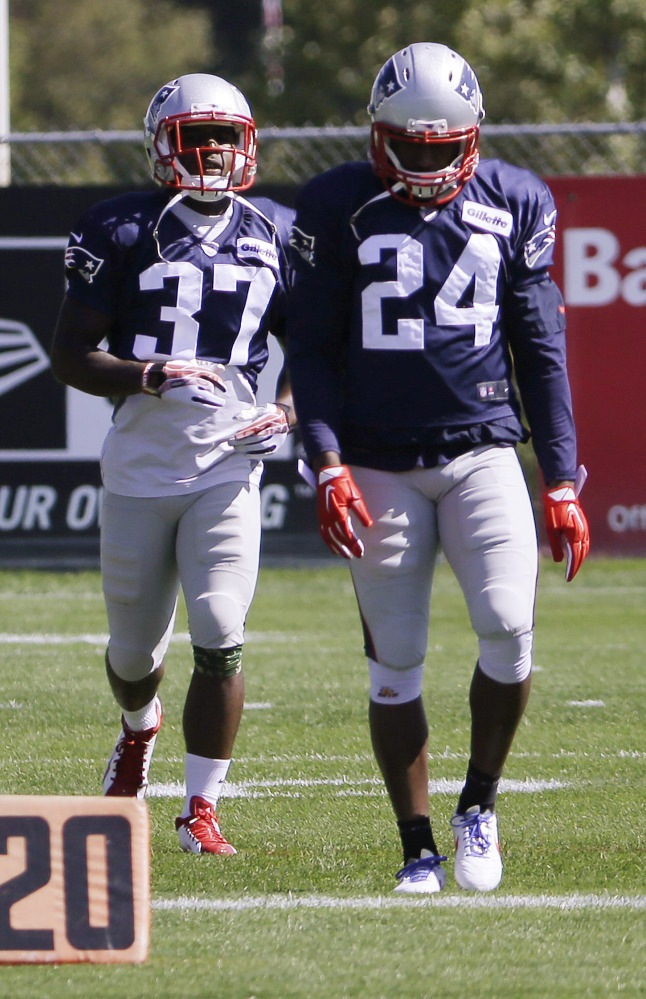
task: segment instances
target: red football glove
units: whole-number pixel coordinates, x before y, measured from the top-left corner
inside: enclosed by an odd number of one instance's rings
[[[150,362],[144,367],[142,375],[142,392],[160,397],[169,390],[186,386],[191,386],[203,391],[208,398],[209,393],[214,397],[211,405],[220,405],[225,400],[216,398],[216,390],[226,393],[226,385],[220,373],[224,371],[223,365],[199,359],[171,360],[164,362]]]
[[[589,552],[590,546],[589,528],[587,519],[579,502],[578,495],[585,479],[585,470],[577,475],[576,487],[566,486],[548,491],[543,496],[546,528],[554,562],[562,562],[565,553],[567,558],[565,579],[569,582],[573,579]]]
[[[354,531],[349,515],[352,511],[366,527],[370,527],[374,522],[366,507],[361,494],[346,465],[325,466],[319,471],[317,491],[319,527],[322,538],[333,553],[341,555],[345,558],[362,557],[364,550],[363,544]]]

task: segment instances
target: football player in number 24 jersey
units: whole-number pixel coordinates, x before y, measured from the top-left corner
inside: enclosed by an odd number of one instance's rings
[[[538,558],[536,531],[530,499],[514,446],[529,438],[521,420],[521,399],[546,487],[544,499],[547,529],[556,562],[567,556],[567,579],[571,581],[589,550],[588,526],[578,498],[576,443],[566,362],[564,300],[549,275],[555,236],[556,209],[549,189],[535,174],[498,160],[479,161],[478,141],[484,103],[475,73],[460,55],[441,44],[415,43],[394,54],[379,71],[371,94],[371,163],[346,163],[313,178],[299,194],[291,242],[299,257],[288,312],[288,353],[294,400],[307,454],[316,478],[321,535],[332,551],[348,558],[365,637],[371,684],[369,716],[372,743],[398,823],[405,859],[394,890],[407,893],[431,893],[443,889],[447,875],[430,823],[427,773],[428,729],[421,693],[434,565],[440,547],[460,582],[480,650],[470,689],[471,739],[467,776],[451,821],[457,883],[464,889],[488,891],[499,886],[503,871],[495,806],[498,782],[529,695]]]
[[[106,658],[109,683],[122,712],[122,729],[103,778],[104,794],[143,797],[163,711],[157,694],[174,625],[179,584],[185,596],[195,667],[184,706],[186,801],[176,824],[181,848],[194,853],[230,854],[236,851],[222,834],[215,810],[229,766],[245,695],[241,659],[245,618],[256,586],[259,559],[261,458],[283,443],[293,417],[288,383],[281,374],[276,403],[256,405],[257,378],[268,358],[268,334],[285,337],[286,248],[293,211],[268,200],[243,197],[255,178],[257,129],[245,96],[227,81],[207,74],[189,74],[169,82],[153,97],[144,120],[144,145],[158,190],[130,194],[96,205],[73,227],[65,258],[68,285],[51,350],[53,372],[60,380],[83,391],[115,399],[113,422],[104,445],[101,464],[105,489],[101,531],[101,568],[110,635]]]

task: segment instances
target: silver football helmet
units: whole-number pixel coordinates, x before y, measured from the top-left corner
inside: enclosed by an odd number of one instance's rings
[[[144,143],[153,178],[159,183],[178,191],[187,190],[196,192],[194,196],[213,201],[228,191],[246,190],[254,183],[257,166],[257,129],[249,104],[240,90],[220,77],[197,73],[180,77],[163,86],[152,99],[144,119]]]
[[[380,70],[373,85],[368,112],[372,120],[370,152],[374,169],[395,198],[411,205],[439,206],[453,199],[473,175],[478,163],[479,124],[485,115],[481,91],[475,73],[463,58],[445,45],[432,43],[414,43],[394,54]],[[430,168],[425,165],[420,146],[425,147],[427,158],[432,146],[436,162]]]

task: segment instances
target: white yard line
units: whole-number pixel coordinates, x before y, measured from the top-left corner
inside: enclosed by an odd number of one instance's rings
[[[19,645],[54,645],[87,644],[103,646],[108,643],[108,634],[85,634],[69,635],[46,633],[16,634],[8,633],[0,633],[0,644]]]
[[[540,584],[542,592],[558,595],[559,599],[567,595],[573,598],[582,598],[590,596],[601,596],[634,595],[639,597],[643,596],[644,589],[642,585],[610,586],[591,586],[581,585],[576,588],[564,588],[560,579],[552,581],[545,577]],[[35,600],[41,603],[48,600],[59,601],[71,598],[75,600],[82,599],[93,599],[102,600],[103,596],[100,589],[89,591],[69,592],[62,589],[39,592],[25,592],[14,590],[0,590],[0,599],[13,599],[23,602],[27,600]]]
[[[153,900],[152,909],[159,911],[193,911],[238,912],[254,910],[279,910],[288,911],[300,909],[357,910],[376,910],[405,907],[424,908],[505,910],[512,909],[556,909],[566,911],[623,909],[636,910],[646,910],[646,896],[568,895],[557,896],[545,895],[517,895],[473,894],[448,895],[439,894],[422,898],[382,896],[349,897],[345,898],[319,895],[299,896],[288,894],[232,899],[221,898],[217,899],[186,897]]]
[[[329,787],[336,788],[335,796],[384,796],[383,781],[377,777],[355,779],[340,777],[341,778],[301,779],[278,779],[251,781],[235,783],[225,782],[221,798],[295,797],[308,790]],[[502,779],[500,785],[500,793],[538,793],[566,788],[571,786],[570,782],[551,780],[539,780],[533,779],[518,781]],[[183,782],[171,782],[169,783],[154,783],[149,786],[148,797],[155,798],[182,798],[186,794]],[[429,782],[429,794],[459,794],[464,782],[460,780],[439,779]]]
[[[110,636],[106,633],[85,633],[68,635],[56,633],[30,633],[26,634],[10,633],[0,633],[0,644],[35,645],[50,645],[89,644],[103,646],[107,644]],[[278,632],[252,632],[245,633],[245,641],[253,643],[259,642],[272,643],[294,643],[302,640],[301,636]],[[173,634],[171,641],[175,643],[185,643],[190,642],[190,635],[184,631]]]

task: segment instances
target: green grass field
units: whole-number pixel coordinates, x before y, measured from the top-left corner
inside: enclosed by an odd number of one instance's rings
[[[572,585],[563,583],[562,568],[543,561],[537,609],[536,668],[532,698],[509,760],[498,804],[506,872],[500,890],[484,897],[459,891],[450,872],[444,893],[421,900],[391,894],[401,846],[370,748],[366,721],[367,678],[351,584],[345,568],[264,568],[248,625],[246,653],[247,702],[228,790],[218,809],[224,830],[240,852],[233,858],[197,857],[180,853],[174,830],[183,781],[182,705],[192,663],[184,613],[180,614],[162,691],[166,716],[153,763],[149,804],[152,835],[152,944],[144,965],[29,965],[0,967],[0,995],[20,999],[136,999],[403,999],[646,996],[646,696],[645,629],[646,561],[590,560]],[[105,620],[98,573],[0,572],[0,713],[3,735],[0,793],[98,795],[105,762],[120,726],[104,675]],[[425,688],[430,727],[431,810],[439,847],[451,855],[449,823],[466,766],[468,739],[467,692],[477,652],[460,593],[448,566],[438,566]]]

